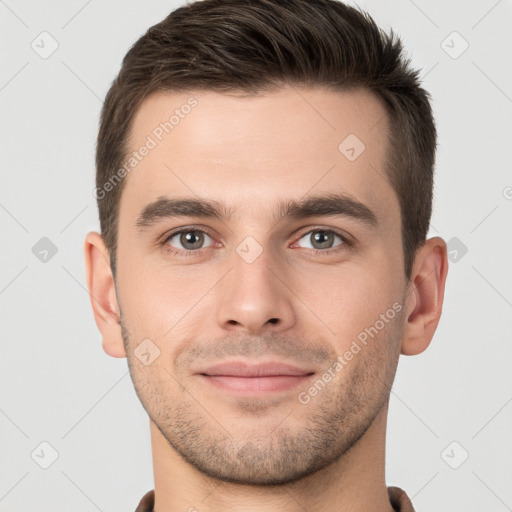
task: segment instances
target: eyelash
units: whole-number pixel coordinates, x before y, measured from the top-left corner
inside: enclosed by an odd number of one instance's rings
[[[166,244],[175,236],[183,233],[194,232],[201,232],[213,239],[213,235],[206,229],[200,229],[193,226],[182,228],[171,233],[162,240],[161,245],[165,247],[166,252],[171,255],[175,255],[181,257],[186,257],[196,255],[202,255],[206,249],[188,250],[180,250]],[[328,229],[317,227],[303,233],[297,238],[297,242],[306,235],[318,231],[338,236],[343,243],[332,248],[322,250],[320,249],[308,249],[316,255],[321,254],[329,254],[353,247],[353,242],[339,231],[331,228]]]

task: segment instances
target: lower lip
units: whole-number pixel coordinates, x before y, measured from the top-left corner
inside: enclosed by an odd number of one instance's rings
[[[246,393],[261,393],[282,391],[294,388],[300,384],[304,384],[313,374],[308,375],[294,376],[281,375],[283,376],[250,377],[228,376],[214,375],[216,376],[201,375],[207,382],[216,387],[223,390]]]

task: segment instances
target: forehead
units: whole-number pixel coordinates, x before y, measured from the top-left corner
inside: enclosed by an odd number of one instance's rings
[[[198,196],[224,203],[240,214],[247,213],[246,219],[264,215],[275,201],[328,192],[346,193],[367,204],[371,204],[380,216],[396,215],[398,211],[397,199],[387,180],[384,167],[388,142],[388,124],[386,111],[380,100],[370,92],[362,89],[342,92],[323,89],[303,89],[287,86],[275,92],[255,96],[199,91],[173,93],[158,92],[145,99],[133,119],[128,158],[132,163],[121,199],[120,220],[127,215],[132,218],[147,204],[163,196]]]

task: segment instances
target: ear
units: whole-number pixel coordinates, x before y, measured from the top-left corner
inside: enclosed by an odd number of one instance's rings
[[[110,258],[102,236],[95,232],[89,232],[85,238],[84,251],[88,288],[92,307],[96,323],[102,335],[102,342],[103,350],[112,357],[127,357],[123,341],[120,320],[120,311],[116,295],[115,284],[110,264]]]
[[[421,248],[417,251],[409,284],[406,300],[406,315],[401,353],[405,355],[415,355],[424,351],[430,343],[439,322],[441,316],[448,265],[446,242],[438,236],[427,240]]]

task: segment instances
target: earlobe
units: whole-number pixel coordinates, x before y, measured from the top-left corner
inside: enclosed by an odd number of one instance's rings
[[[415,355],[424,351],[430,343],[439,322],[441,316],[448,265],[446,242],[441,237],[432,237],[417,252],[411,276],[409,288],[406,300],[406,313],[401,353],[405,355]]]
[[[95,320],[103,339],[102,344],[104,351],[112,357],[127,357],[123,341],[120,320],[120,311],[116,295],[114,278],[111,270],[109,255],[102,236],[95,232],[89,232],[86,237],[84,245],[84,255],[86,268],[87,284]]]

